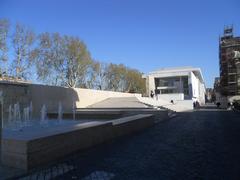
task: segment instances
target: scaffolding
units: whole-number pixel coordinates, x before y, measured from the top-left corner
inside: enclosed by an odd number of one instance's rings
[[[240,95],[240,73],[238,60],[234,57],[234,52],[239,52],[240,50],[240,37],[234,37],[233,32],[233,28],[232,26],[230,27],[225,27],[224,31],[224,35],[220,38],[219,47],[219,51],[220,79],[220,91],[223,96],[231,96]]]

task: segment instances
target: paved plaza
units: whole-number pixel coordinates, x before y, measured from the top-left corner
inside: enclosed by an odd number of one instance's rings
[[[99,146],[83,153],[80,153],[71,159],[76,169],[60,177],[59,179],[126,179],[218,179],[240,179],[240,145],[239,141],[240,137],[240,114],[235,112],[212,109],[203,109],[193,112],[179,113],[178,117],[169,120],[158,124],[154,127],[133,136],[125,137],[116,141]]]
[[[190,179],[240,179],[240,145],[239,141],[240,137],[240,114],[236,112],[214,109],[212,106],[191,112],[178,113],[177,117],[159,123],[153,127],[133,135],[124,137],[95,147],[86,151],[80,152],[65,159],[58,164],[51,166],[28,175],[28,178],[40,176],[45,173],[47,178],[49,172],[59,170],[56,179],[102,179],[106,180],[113,179]]]

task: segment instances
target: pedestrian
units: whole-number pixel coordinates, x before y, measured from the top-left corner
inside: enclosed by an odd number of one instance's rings
[[[151,97],[152,99],[154,96],[154,94],[152,90],[151,91],[150,95]]]
[[[229,101],[227,104],[227,110],[231,110],[231,103]]]
[[[200,108],[200,105],[198,101],[196,101],[196,108]]]
[[[155,89],[155,94],[156,100],[158,100],[158,96],[159,92],[158,94],[158,89]]]

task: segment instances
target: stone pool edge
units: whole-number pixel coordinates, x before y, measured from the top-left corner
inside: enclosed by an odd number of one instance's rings
[[[95,125],[84,128],[75,128],[71,131],[69,131],[45,137],[36,138],[32,140],[25,140],[3,139],[2,146],[2,164],[13,167],[25,170],[29,170],[52,162],[64,157],[65,156],[78,151],[89,148],[115,138],[130,134],[148,127],[155,125],[154,114],[138,114],[134,115],[100,123]]]

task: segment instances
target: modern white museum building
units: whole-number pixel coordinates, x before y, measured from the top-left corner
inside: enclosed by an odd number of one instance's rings
[[[169,101],[174,100],[172,101],[177,101],[190,100],[197,101],[201,104],[205,104],[205,86],[203,76],[200,68],[188,67],[177,67],[173,68],[162,68],[158,70],[150,72],[147,74],[143,75],[143,77],[146,81],[146,90],[148,95],[150,96],[152,90],[156,98],[163,99]]]

